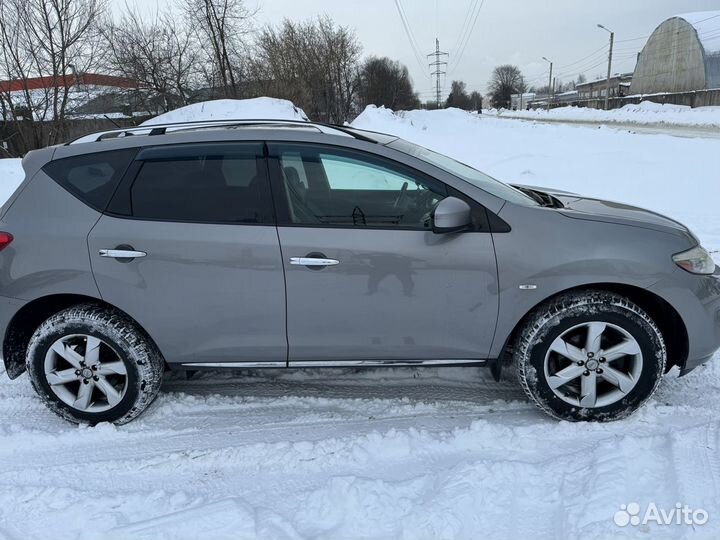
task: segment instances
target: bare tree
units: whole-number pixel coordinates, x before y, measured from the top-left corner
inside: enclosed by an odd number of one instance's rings
[[[406,66],[387,57],[380,58],[372,56],[365,60],[360,68],[358,78],[358,103],[361,109],[369,105],[384,106],[396,110],[409,110],[420,106],[419,99],[413,88],[413,84]]]
[[[104,31],[110,54],[108,60],[111,71],[137,82],[138,88],[133,95],[136,107],[151,113],[164,112],[189,103],[193,89],[197,82],[200,53],[198,45],[192,33],[178,22],[171,13],[156,14],[153,19],[148,20],[136,11],[129,9],[117,24],[108,23]]]
[[[219,95],[234,98],[241,97],[245,63],[244,52],[246,48],[243,39],[252,29],[252,23],[255,12],[248,9],[242,0],[183,0],[189,24],[194,28],[205,53],[206,59],[204,72],[206,83],[211,87],[217,88]]]
[[[348,119],[352,112],[358,84],[358,63],[361,47],[353,31],[345,27],[336,27],[330,19],[326,17],[314,21],[299,23],[285,20],[280,28],[265,27],[259,34],[250,68],[256,91],[261,94],[291,100],[312,117],[333,122],[342,122]]]
[[[517,66],[507,64],[496,67],[493,72],[489,86],[493,106],[497,108],[510,106],[511,99],[511,95],[515,93],[521,93],[526,91],[526,86],[524,78],[520,70]]]
[[[22,147],[28,149],[61,141],[65,134],[65,123],[66,113],[73,108],[71,88],[77,84],[79,75],[86,72],[99,61],[98,55],[103,49],[100,45],[100,37],[97,23],[106,9],[107,0],[0,0],[0,38],[2,45],[0,56],[0,72],[5,79],[17,83],[6,85],[0,94],[3,115],[9,120],[17,123],[18,136],[22,141]],[[47,121],[47,129],[22,129],[18,121],[27,119]],[[44,78],[40,88],[30,88],[26,81],[34,76]]]

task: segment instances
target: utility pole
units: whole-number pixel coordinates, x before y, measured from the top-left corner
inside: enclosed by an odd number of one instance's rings
[[[608,58],[608,65],[606,87],[605,104],[604,109],[608,110],[609,106],[609,102],[611,83],[611,74],[612,60],[614,40],[614,32],[610,30],[601,24],[597,24],[598,27],[605,30],[610,33],[609,53]]]
[[[548,100],[547,109],[549,112],[552,98],[553,98],[554,90],[553,80],[552,76],[553,72],[553,62],[546,58],[547,57],[542,57],[542,59],[549,63],[549,70],[548,93]]]
[[[449,64],[445,61],[441,61],[441,57],[445,56],[449,57],[449,53],[440,51],[439,43],[439,39],[436,37],[436,51],[427,55],[429,57],[435,56],[435,62],[430,63],[429,66],[435,68],[435,71],[430,74],[436,76],[436,108],[440,109],[441,87],[440,76],[447,73],[440,68]]]

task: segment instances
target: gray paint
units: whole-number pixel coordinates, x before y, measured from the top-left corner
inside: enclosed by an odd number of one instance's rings
[[[89,231],[98,220],[101,214],[82,203],[40,171],[23,188],[22,193],[9,208],[0,224],[0,229],[14,235],[14,241],[0,253],[0,294],[20,299],[31,300],[56,293],[69,293],[98,297],[98,291],[91,271],[86,240]]]
[[[441,359],[486,358],[489,352],[497,316],[497,283],[495,259],[491,235],[482,233],[437,234],[420,231],[335,229],[295,227],[280,227],[279,232],[285,266],[287,287],[289,360],[304,360],[403,359]],[[339,265],[318,270],[286,264],[290,257],[303,256],[313,252],[320,252],[327,257],[340,261]]]
[[[0,330],[4,333],[14,313],[30,300],[54,294],[79,294],[102,299],[124,310],[146,329],[171,364],[285,363],[290,362],[356,362],[477,361],[498,357],[516,324],[539,303],[565,289],[606,283],[631,285],[652,291],[677,309],[690,335],[690,353],[686,367],[705,359],[720,345],[720,269],[712,277],[687,274],[672,263],[671,255],[698,243],[684,226],[657,214],[624,205],[558,192],[565,210],[513,205],[426,163],[382,145],[303,130],[243,129],[132,137],[59,147],[34,154],[28,162],[29,175],[45,160],[123,147],[234,140],[317,142],[366,151],[394,159],[450,185],[509,223],[510,233],[471,232],[437,234],[427,231],[196,224],[124,219],[100,214],[80,202],[39,171],[11,202],[0,226],[15,235],[15,241],[0,254]],[[128,263],[97,256],[100,249],[111,249],[125,243],[149,254]],[[318,252],[341,263],[318,270],[288,264],[290,258]]]
[[[287,354],[284,282],[278,237],[274,226],[217,225],[136,220],[103,216],[90,233],[88,243],[93,269],[102,299],[132,315],[154,339],[168,362],[222,362],[244,360],[285,360]],[[126,263],[97,255],[100,249],[111,249],[126,243],[149,255]]]

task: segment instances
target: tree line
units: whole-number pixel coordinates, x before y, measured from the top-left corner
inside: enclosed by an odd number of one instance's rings
[[[84,73],[112,74],[137,83],[137,89],[127,92],[133,112],[155,114],[207,99],[267,96],[291,100],[315,120],[342,124],[370,104],[396,109],[413,109],[421,105],[406,66],[387,57],[363,57],[361,45],[353,29],[335,24],[328,16],[300,22],[285,20],[278,25],[258,27],[255,14],[243,0],[179,0],[173,11],[165,10],[150,15],[129,7],[120,18],[112,18],[108,0],[0,0],[0,80],[19,81],[41,76],[54,83],[40,88],[13,88],[5,84],[0,91],[0,113],[4,120],[18,124],[12,135],[24,139],[20,147],[30,149],[65,141],[68,121],[78,109],[81,100],[74,88]],[[455,83],[445,105],[477,109],[481,100],[477,91],[470,96]],[[19,129],[35,120],[42,120],[43,129]]]

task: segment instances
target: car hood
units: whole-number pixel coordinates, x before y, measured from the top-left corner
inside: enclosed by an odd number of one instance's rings
[[[561,202],[563,206],[554,209],[569,218],[608,222],[653,229],[689,237],[694,243],[698,243],[697,239],[687,227],[681,223],[661,214],[642,208],[622,203],[591,197],[586,197],[570,192],[558,189],[520,185],[515,187],[533,190],[553,197]]]

